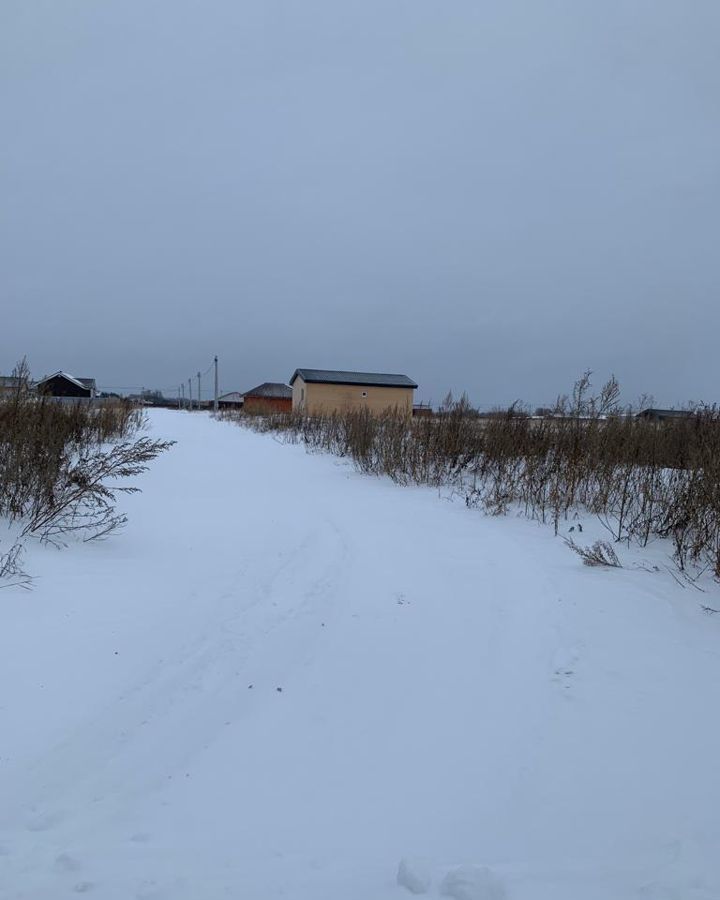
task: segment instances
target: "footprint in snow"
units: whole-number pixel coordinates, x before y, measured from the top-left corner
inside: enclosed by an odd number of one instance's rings
[[[577,664],[580,658],[579,650],[574,647],[569,648],[559,648],[553,655],[552,663],[553,681],[561,684],[565,690],[569,690],[572,677],[575,675]]]
[[[81,864],[79,860],[67,853],[62,853],[56,857],[54,864],[54,869],[59,872],[78,872],[81,868]]]
[[[143,832],[138,832],[130,835],[130,841],[136,843],[145,843],[149,841],[151,836],[147,833]]]
[[[47,812],[34,815],[28,822],[27,827],[29,831],[37,832],[49,830],[53,828],[65,819],[65,814],[61,811],[55,811],[53,812]]]

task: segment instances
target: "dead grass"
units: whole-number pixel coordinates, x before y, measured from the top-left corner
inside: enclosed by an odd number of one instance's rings
[[[151,460],[169,447],[170,443],[137,436],[144,423],[142,412],[123,400],[107,405],[65,404],[34,395],[29,389],[30,374],[24,361],[16,367],[17,387],[0,401],[0,517],[18,525],[19,541],[0,560],[0,567],[6,576],[23,576],[20,565],[22,540],[30,535],[57,544],[73,532],[86,540],[105,535],[124,524],[125,517],[114,512],[117,493],[138,490],[122,482],[144,471]]]
[[[619,387],[614,378],[593,396],[588,372],[569,395],[559,398],[550,416],[534,417],[518,405],[483,418],[464,400],[447,402],[439,415],[410,420],[393,414],[372,417],[366,411],[311,417],[296,414],[259,417],[228,416],[257,431],[276,432],[284,439],[350,459],[363,472],[388,476],[400,483],[451,485],[463,491],[468,506],[477,506],[492,514],[503,514],[513,507],[532,519],[551,523],[558,533],[561,524],[579,511],[597,515],[613,541],[645,545],[654,538],[670,538],[675,562],[683,572],[688,567],[708,568],[720,578],[720,410],[714,406],[695,406],[690,417],[658,423],[638,418],[619,404]]]

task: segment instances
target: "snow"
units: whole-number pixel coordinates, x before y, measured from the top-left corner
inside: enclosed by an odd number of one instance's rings
[[[462,866],[449,871],[442,883],[440,893],[456,900],[505,900],[506,894],[502,883],[489,868],[476,866]]]
[[[398,885],[404,887],[413,894],[417,895],[426,894],[430,887],[432,879],[426,864],[421,861],[404,858],[400,861],[398,868],[397,879]]]
[[[404,487],[356,473],[345,462],[213,420],[205,413],[151,412],[152,435],[179,441],[140,482],[144,493],[122,498],[128,529],[106,541],[54,550],[33,545],[24,560],[36,583],[31,593],[15,586],[0,590],[0,899],[53,900],[81,893],[104,900],[260,900],[400,900],[416,882],[432,897],[493,897],[477,872],[492,871],[492,887],[512,900],[716,900],[720,896],[717,686],[720,681],[720,617],[701,610],[720,606],[715,586],[704,594],[678,583],[664,567],[669,550],[659,543],[643,552],[619,549],[624,569],[589,569],[548,529],[515,517],[488,517],[433,489]],[[582,536],[589,544],[596,536],[588,519]],[[410,860],[400,881],[399,860]]]

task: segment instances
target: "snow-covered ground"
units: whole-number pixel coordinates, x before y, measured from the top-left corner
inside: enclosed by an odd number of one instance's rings
[[[657,545],[619,570],[588,569],[547,529],[514,517],[490,518],[427,488],[405,488],[355,473],[346,463],[199,415],[161,411],[151,414],[152,435],[179,441],[140,482],[144,493],[122,499],[131,523],[120,536],[59,551],[34,546],[25,560],[36,588],[0,590],[0,898],[54,900],[82,893],[105,900],[401,900],[415,890],[467,900],[716,900],[720,895],[720,619],[700,606],[720,606],[717,595],[682,588],[669,574],[632,567],[639,560],[661,561],[667,551]]]

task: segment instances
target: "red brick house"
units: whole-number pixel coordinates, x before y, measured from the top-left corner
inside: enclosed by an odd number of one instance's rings
[[[243,409],[245,413],[256,414],[289,413],[292,409],[292,388],[285,384],[279,383],[270,383],[266,382],[248,391],[243,393]]]

